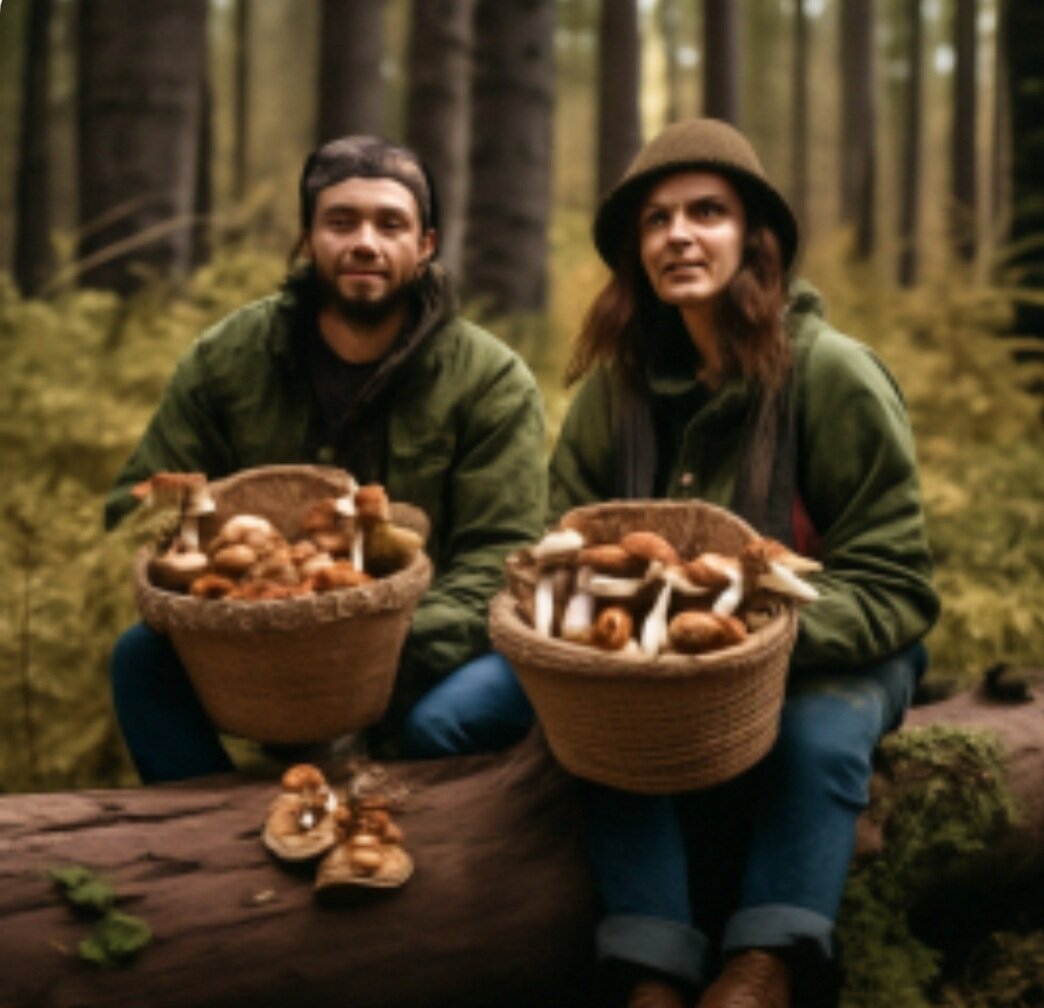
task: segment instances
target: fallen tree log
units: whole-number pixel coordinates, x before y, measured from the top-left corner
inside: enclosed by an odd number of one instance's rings
[[[266,852],[258,836],[277,785],[233,775],[165,787],[3,797],[0,806],[0,1008],[149,1005],[153,1008],[349,1004],[356,1008],[501,1008],[587,1004],[592,995],[595,893],[585,862],[573,782],[554,764],[538,732],[504,755],[386,765],[409,792],[398,815],[417,869],[406,886],[346,907],[324,908],[314,898],[310,871],[289,871]],[[991,847],[988,870],[1010,879],[1040,874],[1044,857],[1044,694],[1027,704],[1002,706],[970,693],[912,711],[899,734],[939,725],[988,730],[998,739],[1010,790],[1023,812]],[[113,879],[122,908],[147,920],[155,939],[134,962],[120,969],[98,970],[75,955],[90,924],[72,914],[46,876],[48,868],[83,864]],[[887,828],[872,808],[865,818],[861,857],[887,856]]]

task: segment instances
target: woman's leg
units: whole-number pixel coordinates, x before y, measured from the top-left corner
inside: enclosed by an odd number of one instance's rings
[[[169,638],[138,623],[125,632],[117,641],[111,660],[111,676],[114,705],[118,723],[140,777],[145,784],[176,780],[231,770],[233,765],[222,745],[217,732],[203,709]]]
[[[918,645],[870,669],[797,680],[783,707],[779,739],[767,758],[755,770],[758,792],[738,911],[728,920],[722,944],[724,953],[753,948],[799,949],[823,963],[832,957],[834,925],[848,875],[858,816],[868,803],[873,750],[884,733],[898,726],[926,663],[925,650]]]
[[[501,750],[522,739],[534,723],[533,709],[509,663],[499,653],[491,652],[474,659],[450,674],[424,695],[408,713],[401,735],[402,755],[407,758],[430,758]]]
[[[661,974],[696,988],[701,983],[706,942],[702,934],[693,928],[689,901],[687,855],[683,836],[672,797],[635,794],[581,781],[580,788],[590,861],[601,898],[603,915],[597,933],[597,951],[602,962],[622,965],[638,975],[643,971]]]

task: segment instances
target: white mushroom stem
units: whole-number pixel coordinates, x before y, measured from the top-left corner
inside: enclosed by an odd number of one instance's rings
[[[641,651],[646,655],[654,657],[660,652],[668,638],[668,631],[667,616],[672,590],[671,580],[665,578],[658,594],[643,623],[640,638]]]
[[[364,568],[365,554],[365,536],[364,529],[358,523],[355,532],[352,538],[351,559],[352,565],[361,572]]]
[[[554,577],[552,571],[545,571],[538,579],[534,593],[534,628],[539,635],[546,637],[551,637],[554,614]]]
[[[562,638],[583,638],[591,629],[594,618],[595,599],[589,588],[589,582],[591,574],[590,568],[584,566],[578,571],[576,589],[567,601],[562,619],[561,634]]]
[[[732,615],[740,605],[744,594],[744,578],[741,570],[737,567],[727,570],[730,583],[719,595],[712,607],[712,611],[720,615]]]
[[[185,514],[182,516],[178,539],[181,546],[186,552],[194,553],[200,551],[199,522],[197,515]]]
[[[759,587],[790,596],[801,602],[810,602],[819,598],[819,592],[810,584],[799,577],[795,573],[782,563],[775,561],[769,561],[769,570],[758,577],[757,582]]]

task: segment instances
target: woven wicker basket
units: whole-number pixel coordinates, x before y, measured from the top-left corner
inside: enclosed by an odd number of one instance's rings
[[[402,647],[417,602],[431,581],[431,562],[422,551],[408,568],[364,586],[291,599],[242,601],[204,600],[159,589],[149,582],[146,571],[154,549],[146,547],[138,552],[134,567],[135,600],[144,622],[169,636],[210,718],[221,731],[266,743],[289,744],[319,742],[361,729],[379,720],[388,705]],[[349,491],[348,475],[341,469],[300,465],[253,468],[209,484],[218,509],[202,522],[201,537],[205,542],[230,515],[246,512],[267,517],[287,538],[297,538],[299,518],[310,502]],[[427,536],[428,522],[422,511],[409,505],[392,503],[392,519]]]
[[[621,789],[646,793],[669,793],[708,787],[732,778],[757,762],[774,743],[797,622],[793,605],[780,606],[779,614],[737,646],[699,655],[662,654],[656,658],[625,656],[538,635],[521,615],[518,594],[525,594],[531,577],[515,555],[507,568],[512,589],[500,592],[490,606],[490,634],[495,647],[512,663],[537,713],[553,753],[565,768],[580,777]],[[659,532],[686,556],[707,550],[734,554],[756,533],[741,520],[723,509],[702,502],[628,501],[587,506],[570,511],[563,522],[584,533],[589,542],[610,542],[629,530],[647,529]]]

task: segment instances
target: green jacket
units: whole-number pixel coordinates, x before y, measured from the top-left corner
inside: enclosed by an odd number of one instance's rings
[[[403,656],[400,691],[412,698],[487,646],[486,619],[488,601],[501,584],[503,559],[511,549],[540,537],[546,492],[546,459],[542,404],[534,378],[519,357],[490,333],[453,315],[445,284],[432,284],[419,321],[393,351],[380,379],[386,391],[385,480],[390,499],[420,506],[432,523],[428,548],[435,570],[434,581],[417,608]],[[142,438],[118,478],[105,509],[109,528],[134,506],[129,489],[156,471],[201,471],[215,479],[249,467],[281,463],[333,464],[336,447],[328,443],[302,350],[303,335],[292,324],[300,315],[291,295],[284,291],[242,308],[211,328],[183,355]]]
[[[924,636],[938,616],[939,603],[931,582],[931,560],[926,538],[913,439],[901,393],[893,378],[869,348],[836,332],[822,319],[818,298],[806,291],[795,300],[789,316],[796,369],[797,491],[819,535],[824,572],[812,577],[822,597],[801,610],[799,635],[793,658],[796,667],[853,667],[882,659]],[[699,498],[728,507],[731,501],[742,447],[744,425],[751,403],[751,388],[736,379],[688,411],[670,406],[695,401],[694,367],[680,368],[676,359],[674,368],[653,371],[649,381],[654,398],[668,407],[657,414],[677,418],[657,426],[656,446],[664,462],[660,485],[666,497]],[[614,496],[614,444],[611,414],[611,377],[602,369],[587,376],[570,407],[550,463],[551,514]]]

